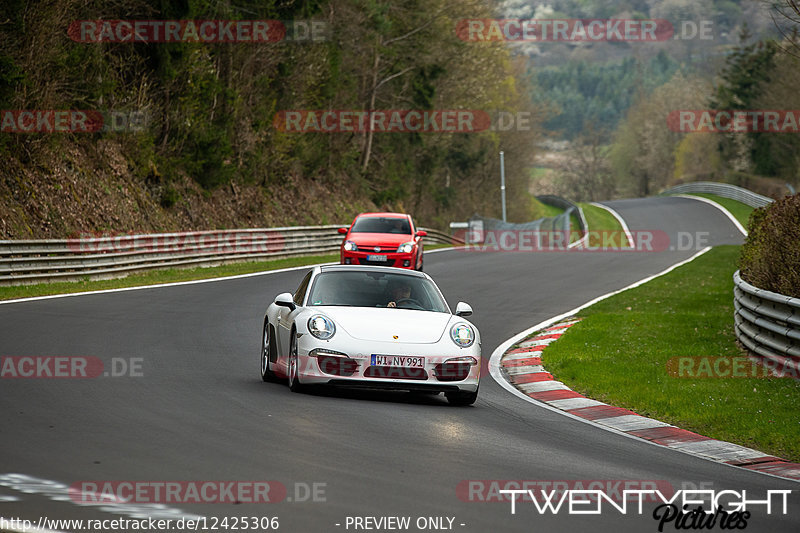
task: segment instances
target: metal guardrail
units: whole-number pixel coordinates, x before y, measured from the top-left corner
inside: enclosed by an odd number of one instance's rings
[[[578,223],[578,230],[581,238],[571,244],[570,247],[577,247],[581,248],[586,245],[589,228],[583,211],[581,207],[575,203],[562,197],[554,195],[540,195],[536,197],[540,202],[560,208],[564,209],[564,213],[555,218],[567,219],[561,222],[562,226],[565,226],[569,232],[571,228],[570,214],[577,213]]]
[[[579,230],[582,234],[588,231],[588,226],[582,208],[573,202],[560,196],[552,195],[539,195],[535,197],[541,202],[545,204],[560,208],[565,210],[565,214],[569,214],[571,208],[576,212],[579,223]]]
[[[468,244],[480,244],[484,242],[485,231],[525,231],[546,233],[551,232],[564,232],[568,235],[571,231],[571,215],[575,213],[578,220],[578,232],[583,237],[569,247],[578,245],[587,237],[588,227],[583,211],[578,205],[562,197],[553,195],[542,195],[536,197],[540,202],[565,210],[561,214],[551,217],[544,217],[524,223],[513,223],[475,214],[466,222],[455,222],[450,224],[451,231],[463,234]]]
[[[660,195],[692,193],[707,193],[735,200],[755,208],[763,207],[774,201],[773,199],[756,193],[744,188],[728,184],[715,182],[700,181],[682,184],[668,189],[661,192]]]
[[[577,205],[571,201],[565,198],[555,195],[537,195],[536,199],[545,204],[553,206],[564,210],[568,210],[570,208],[575,208],[577,211]]]
[[[71,239],[47,240],[0,240],[0,285],[9,285],[55,281],[67,281],[121,277],[130,273],[160,268],[210,266],[226,263],[338,252],[343,236],[337,232],[339,225],[326,225],[256,229],[245,229],[153,234],[102,236],[88,234]],[[463,242],[435,229],[418,228],[427,232],[424,243],[464,244]]]
[[[738,269],[734,274],[734,321],[736,337],[746,348],[761,358],[771,361],[771,367],[796,371],[800,370],[800,299],[794,298],[757,288],[741,279]]]

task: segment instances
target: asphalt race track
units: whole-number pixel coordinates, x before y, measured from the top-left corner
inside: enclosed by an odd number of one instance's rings
[[[475,532],[516,531],[659,531],[649,502],[641,515],[630,508],[625,515],[606,505],[601,515],[540,514],[530,502],[519,502],[514,515],[509,502],[475,502],[456,489],[471,480],[652,480],[683,488],[746,490],[750,499],[764,499],[767,490],[794,489],[786,516],[777,505],[769,515],[756,505],[746,531],[800,532],[797,483],[714,463],[605,431],[533,405],[508,393],[484,372],[477,404],[466,408],[450,407],[443,396],[430,397],[400,393],[328,392],[295,395],[283,384],[262,382],[258,373],[261,326],[265,307],[279,293],[296,289],[304,269],[238,279],[0,305],[0,356],[94,356],[103,360],[107,371],[115,358],[141,358],[141,376],[101,377],[94,379],[0,379],[0,517],[101,518],[148,515],[131,504],[101,507],[75,505],[62,486],[89,480],[185,481],[190,480],[280,481],[287,489],[287,499],[275,504],[167,503],[162,511],[179,515],[279,517],[279,532],[356,531],[351,517],[409,516],[413,532],[418,517],[450,517],[454,531]],[[532,325],[657,272],[696,253],[697,245],[690,249],[655,252],[480,253],[451,250],[426,256],[426,271],[436,280],[453,308],[458,300],[468,301],[476,311],[472,319],[482,333],[484,359],[506,339]],[[730,221],[712,206],[681,197],[608,202],[634,230],[664,230],[677,240],[678,232],[706,232],[704,245],[741,243],[742,237]],[[58,483],[16,483],[10,473]],[[316,483],[317,497],[308,495]]]

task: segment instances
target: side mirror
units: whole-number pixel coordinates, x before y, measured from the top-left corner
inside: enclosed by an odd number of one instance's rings
[[[279,306],[286,307],[293,311],[296,307],[291,294],[292,293],[287,293],[289,292],[280,294],[275,298],[274,303]]]
[[[337,230],[339,234],[347,234],[348,230],[348,228],[338,228],[338,230]]]
[[[418,230],[415,235],[419,237],[423,237],[427,236],[427,232],[423,230]]]
[[[471,306],[464,302],[459,302],[456,306],[455,315],[465,317],[473,315],[473,310]]]

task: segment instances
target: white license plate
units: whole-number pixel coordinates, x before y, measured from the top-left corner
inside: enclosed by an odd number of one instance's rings
[[[385,366],[409,368],[424,368],[424,357],[416,356],[392,356],[371,354],[371,366]]]
[[[387,260],[387,255],[367,255],[366,259],[369,261],[373,261],[386,262]]]

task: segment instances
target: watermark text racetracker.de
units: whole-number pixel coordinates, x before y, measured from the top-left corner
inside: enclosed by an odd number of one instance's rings
[[[370,131],[377,133],[478,133],[487,131],[514,132],[533,131],[537,126],[537,115],[530,111],[519,111],[463,109],[437,110],[413,109],[382,109],[378,110],[336,109],[297,109],[278,111],[273,118],[273,125],[276,130],[285,133],[362,133]]]
[[[633,231],[611,230],[592,230],[587,232],[564,230],[518,229],[493,229],[491,230],[460,230],[456,232],[456,237],[467,242],[465,246],[457,249],[466,252],[561,252],[565,251],[578,252],[651,252],[700,250],[708,246],[710,232],[677,232],[674,239],[667,232],[660,230],[641,230]]]
[[[286,488],[282,483],[275,481],[136,481],[115,480],[117,481],[79,481],[70,485],[70,497],[74,503],[97,503],[102,502],[117,503],[149,504],[224,503],[232,504],[245,503],[274,503],[283,501],[286,497]]]
[[[19,109],[17,110],[0,110],[0,132],[5,133],[30,134],[41,133],[97,133],[101,132],[120,133],[133,133],[145,131],[150,123],[150,116],[148,112],[141,110],[78,110],[68,109],[64,110],[40,109]]]
[[[358,133],[370,131],[384,133],[440,133],[444,132],[457,133],[467,133],[485,131],[491,127],[491,120],[487,112],[480,110],[417,110],[411,109],[377,110],[307,110],[286,110],[277,112],[273,119],[273,125],[278,131],[290,133]]]
[[[286,245],[284,234],[280,231],[270,230],[249,229],[232,231],[206,231],[153,234],[144,234],[101,232],[87,232],[74,235],[67,240],[67,247],[71,252],[91,254],[138,252],[147,253],[186,254],[204,253],[227,254],[267,253],[283,251]]]
[[[673,110],[666,116],[667,125],[671,131],[684,133],[800,133],[800,110],[723,110],[707,109],[705,110]]]
[[[72,22],[66,32],[73,41],[81,43],[198,43],[202,44],[221,43],[235,43],[322,42],[330,39],[329,25],[326,21],[318,20],[137,20],[80,20]]]
[[[92,504],[103,503],[140,505],[159,504],[242,504],[247,503],[258,504],[288,502],[301,503],[305,502],[322,503],[327,501],[327,484],[323,482],[295,482],[292,487],[287,487],[284,483],[273,480],[252,481],[230,480],[194,480],[172,481],[142,480],[83,480],[70,484],[68,491],[72,502],[79,504]]]
[[[800,371],[794,362],[789,358],[778,360],[764,358],[757,360],[744,355],[736,356],[676,356],[669,359],[666,364],[666,368],[668,375],[675,378],[704,379],[712,378],[721,379],[754,378],[789,378],[800,379]]]
[[[0,379],[89,379],[103,377],[119,378],[124,377],[144,377],[143,369],[144,357],[113,357],[106,361],[98,357],[92,356],[65,356],[41,355],[39,356],[0,356]]]
[[[322,503],[327,502],[327,483],[315,481],[296,481],[291,484],[273,480],[255,481],[221,481],[205,480],[183,481],[144,481],[138,480],[118,481],[78,481],[69,485],[56,481],[15,473],[0,473],[0,486],[15,492],[0,501],[24,502],[30,497],[41,498],[107,513],[138,519],[168,519],[178,531],[183,527],[175,524],[177,520],[208,520],[206,529],[247,529],[224,523],[227,518],[197,515],[175,506],[180,503],[190,504],[285,503],[295,504]],[[73,528],[54,528],[59,531]]]
[[[479,502],[510,502],[513,498],[518,497],[520,501],[545,500],[552,498],[551,494],[557,495],[577,490],[592,490],[601,491],[609,497],[618,502],[626,498],[633,500],[633,495],[624,491],[659,490],[662,494],[671,495],[676,491],[670,482],[664,480],[614,479],[556,480],[491,480],[463,480],[456,486],[456,494],[461,501],[474,503]],[[512,496],[512,490],[519,490],[524,491],[518,496]],[[646,501],[656,502],[657,498],[653,496]]]
[[[713,20],[694,21],[688,20],[674,24],[666,19],[537,19],[462,19],[456,24],[455,33],[459,39],[469,42],[491,42],[495,41],[518,42],[609,42],[650,43],[671,40],[713,40]]]

